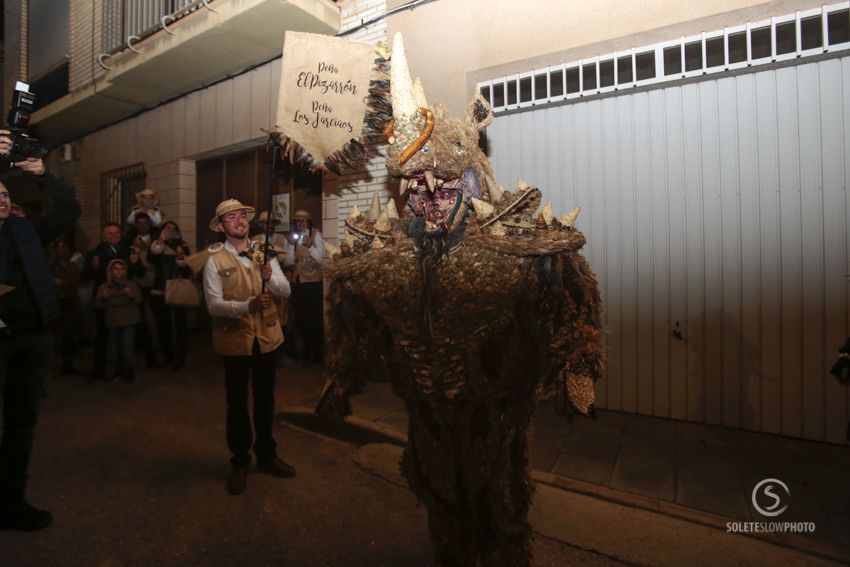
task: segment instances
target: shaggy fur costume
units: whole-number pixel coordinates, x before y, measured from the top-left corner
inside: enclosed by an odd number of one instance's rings
[[[437,108],[431,136],[408,161],[398,156],[421,142],[422,123],[393,124],[387,131],[389,171],[400,180],[402,192],[455,186],[472,170],[475,182],[464,183],[463,203],[455,216],[436,231],[427,227],[423,218],[408,210],[400,219],[393,206],[364,215],[354,210],[347,220],[345,243],[325,266],[330,335],[325,387],[317,412],[338,416],[352,413],[347,396],[377,372],[386,373],[409,412],[409,433],[402,468],[411,487],[426,505],[437,564],[447,566],[523,566],[531,564],[531,531],[527,518],[532,491],[528,454],[531,418],[539,398],[554,397],[561,412],[592,413],[593,383],[602,373],[604,356],[601,323],[601,301],[596,278],[579,252],[586,239],[569,221],[552,218],[550,206],[539,213],[540,191],[521,184],[514,193],[505,191],[494,182],[491,166],[478,146],[478,131],[492,119],[489,104],[476,96],[465,118],[452,118]],[[416,101],[421,108],[424,94]]]
[[[395,392],[405,400],[411,423],[402,469],[412,488],[428,507],[431,533],[440,565],[526,565],[530,563],[530,530],[527,519],[531,493],[528,465],[530,419],[539,396],[555,397],[560,410],[577,409],[584,413],[592,411],[593,382],[602,372],[601,302],[596,279],[578,250],[586,241],[579,231],[533,223],[529,214],[539,202],[539,191],[529,188],[519,195],[506,194],[506,201],[528,194],[526,210],[513,212],[514,224],[527,224],[532,228],[510,228],[513,233],[498,237],[472,219],[458,245],[429,267],[405,233],[416,219],[393,220],[383,248],[371,248],[375,237],[358,236],[353,250],[346,246],[343,253],[327,266],[330,335],[326,392],[319,411],[335,415],[351,413],[346,396],[378,368],[390,376]],[[374,223],[362,215],[348,221],[360,234],[375,233]]]

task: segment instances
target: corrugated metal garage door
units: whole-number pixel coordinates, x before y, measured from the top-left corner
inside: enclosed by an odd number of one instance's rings
[[[850,171],[850,57],[846,57],[499,116],[486,134],[497,178],[506,185],[520,177],[543,190],[559,215],[579,205],[584,210],[577,225],[588,236],[587,254],[603,285],[609,352],[607,377],[598,384],[600,407],[842,443],[850,409],[850,394],[827,373],[848,333],[848,186]]]

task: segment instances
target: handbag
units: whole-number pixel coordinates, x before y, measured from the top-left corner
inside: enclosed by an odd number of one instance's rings
[[[193,280],[186,278],[177,278],[167,280],[165,286],[165,304],[178,307],[198,307],[201,303],[200,293],[197,285]]]

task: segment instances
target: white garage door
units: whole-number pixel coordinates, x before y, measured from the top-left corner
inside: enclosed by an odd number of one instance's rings
[[[850,394],[828,372],[848,334],[848,235],[850,167],[850,56],[499,116],[486,132],[497,179],[506,186],[521,178],[541,189],[560,215],[579,205],[583,211],[577,226],[589,237],[585,252],[603,285],[608,332],[608,374],[598,385],[600,407],[842,443],[850,409]]]

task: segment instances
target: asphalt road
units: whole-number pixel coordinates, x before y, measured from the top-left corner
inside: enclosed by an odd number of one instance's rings
[[[52,379],[44,401],[31,468],[29,498],[34,505],[49,509],[54,515],[54,526],[36,533],[0,532],[0,563],[3,567],[86,566],[106,567],[175,565],[208,566],[427,566],[433,564],[425,511],[406,487],[387,480],[354,462],[359,447],[280,425],[275,430],[281,456],[297,468],[297,478],[287,481],[252,472],[246,493],[235,498],[224,491],[229,468],[225,442],[223,369],[211,351],[194,346],[188,365],[179,375],[167,370],[140,372],[140,382],[87,385],[83,377]],[[536,565],[624,565],[615,559],[538,535],[535,545]],[[316,366],[306,372],[290,362],[279,370],[278,407],[303,399],[318,389],[322,378]]]

